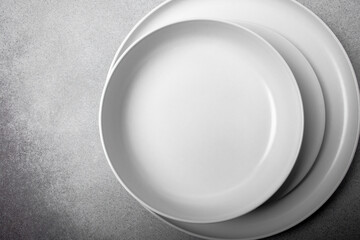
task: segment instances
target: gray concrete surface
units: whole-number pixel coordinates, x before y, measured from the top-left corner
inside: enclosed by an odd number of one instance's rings
[[[132,26],[145,14],[163,0],[109,0],[105,1],[69,0],[60,1],[46,0],[0,0],[0,7],[0,239],[124,239],[189,240],[193,238],[173,229],[156,219],[131,198],[116,180],[106,162],[99,139],[97,120],[99,101],[109,65],[118,46]],[[360,239],[360,157],[358,153],[349,173],[336,194],[314,215],[302,224],[270,239]],[[320,16],[332,29],[342,42],[350,56],[359,77],[360,75],[360,0],[299,0]]]

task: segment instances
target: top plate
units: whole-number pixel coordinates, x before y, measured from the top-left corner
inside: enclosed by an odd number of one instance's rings
[[[289,174],[297,158],[302,141],[304,122],[302,101],[299,90],[291,70],[279,53],[269,44],[255,33],[233,24],[206,20],[195,20],[170,25],[154,32],[132,45],[118,61],[107,83],[102,102],[101,123],[103,142],[110,162],[122,183],[133,196],[153,211],[170,218],[187,222],[206,223],[228,220],[245,214],[258,207],[277,191]]]
[[[359,99],[358,86],[352,66],[342,46],[330,29],[315,15],[296,1],[288,0],[175,0],[166,2],[153,11],[138,24],[128,36],[117,52],[122,53],[133,41],[146,34],[165,25],[184,20],[198,18],[222,19],[234,22],[251,22],[262,25],[278,32],[297,46],[307,58],[312,65],[318,77],[323,90],[326,107],[326,131],[322,148],[315,164],[307,177],[298,187],[285,197],[280,200],[262,206],[251,213],[233,220],[214,224],[192,224],[164,219],[168,223],[190,234],[205,238],[218,239],[251,239],[269,236],[285,230],[295,225],[305,219],[317,210],[333,193],[345,175],[351,163],[357,145],[359,132]]]

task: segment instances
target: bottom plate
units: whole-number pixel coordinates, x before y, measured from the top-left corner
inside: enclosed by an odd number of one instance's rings
[[[205,1],[201,0],[175,0],[166,2],[146,16],[133,30],[119,49],[114,62],[131,43],[154,30],[174,22],[197,18],[214,19],[221,19],[236,22],[246,21],[256,23],[272,29],[284,36],[302,51],[312,65],[318,77],[323,90],[326,107],[326,131],[322,148],[315,164],[306,179],[294,190],[281,200],[272,202],[262,206],[248,215],[229,221],[211,224],[192,224],[164,219],[169,224],[187,233],[204,238],[215,239],[251,239],[269,236],[290,228],[308,217],[324,204],[334,192],[344,177],[353,159],[359,136],[359,97],[358,86],[353,68],[342,46],[328,27],[310,11],[295,1],[287,0],[209,0]]]

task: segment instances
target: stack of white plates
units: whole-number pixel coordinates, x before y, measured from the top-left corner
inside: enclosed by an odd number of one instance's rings
[[[119,180],[129,193],[148,209],[169,224],[192,235],[212,239],[251,239],[269,236],[285,230],[299,223],[317,210],[333,193],[347,172],[353,157],[359,134],[359,95],[357,81],[351,64],[342,46],[327,26],[309,10],[293,0],[174,0],[166,2],[147,15],[130,33],[117,52],[110,69],[101,104],[100,117],[100,128],[103,145],[109,162]]]

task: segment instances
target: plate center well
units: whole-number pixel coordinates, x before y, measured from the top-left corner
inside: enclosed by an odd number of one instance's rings
[[[251,43],[247,43],[245,37],[243,43],[239,43],[239,37],[233,39],[219,35],[191,33],[171,38],[160,44],[154,44],[154,48],[142,55],[144,59],[133,69],[138,69],[130,79],[136,79],[128,86],[122,121],[127,144],[133,158],[133,164],[150,186],[168,196],[192,199],[220,194],[245,183],[265,158],[271,146],[276,126],[276,111],[271,93],[266,83],[266,77],[257,67]]]

